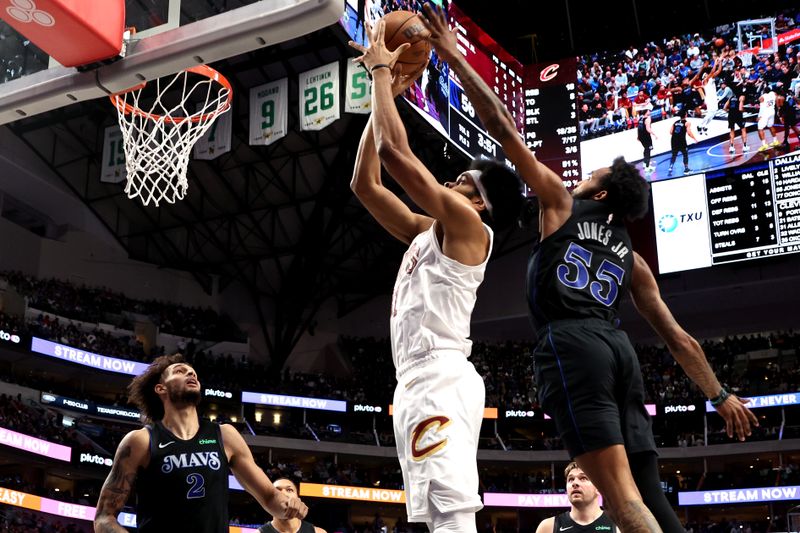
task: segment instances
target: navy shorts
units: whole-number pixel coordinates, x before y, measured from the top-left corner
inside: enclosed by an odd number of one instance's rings
[[[623,444],[628,454],[656,450],[651,419],[644,405],[645,397],[644,386],[638,359],[626,333],[615,328],[608,322],[598,319],[554,321],[539,330],[539,339],[534,355],[534,367],[539,401],[543,409],[553,420],[571,458],[616,444]]]

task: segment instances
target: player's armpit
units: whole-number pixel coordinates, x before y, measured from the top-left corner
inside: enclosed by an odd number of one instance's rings
[[[128,531],[117,522],[117,516],[127,501],[136,479],[137,472],[140,467],[145,465],[148,459],[149,435],[145,428],[128,433],[121,441],[116,452],[112,468],[102,488],[98,502],[94,522],[94,530],[98,533],[124,533]]]

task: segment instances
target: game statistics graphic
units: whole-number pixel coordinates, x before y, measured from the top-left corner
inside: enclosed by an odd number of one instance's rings
[[[561,176],[566,186],[572,189],[581,179],[580,152],[580,140],[577,116],[576,93],[576,84],[577,62],[576,58],[571,58],[555,63],[545,63],[528,66],[525,70],[525,140],[527,145],[539,160]]]
[[[652,184],[659,268],[662,273],[673,272],[739,261],[778,256],[800,252],[800,154],[791,154],[753,165],[729,168]]]

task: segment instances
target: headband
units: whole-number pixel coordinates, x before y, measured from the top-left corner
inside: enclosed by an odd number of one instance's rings
[[[491,203],[488,198],[484,185],[481,180],[482,171],[478,170],[469,170],[465,172],[471,176],[480,195],[485,205],[490,216],[493,218],[493,208]]]

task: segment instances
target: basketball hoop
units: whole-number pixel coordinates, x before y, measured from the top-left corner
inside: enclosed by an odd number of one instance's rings
[[[162,200],[171,203],[185,198],[188,187],[186,175],[192,147],[211,126],[217,117],[230,109],[233,93],[230,83],[222,74],[204,64],[180,72],[169,78],[155,80],[155,94],[142,95],[147,82],[110,96],[112,102],[116,107],[123,138],[127,174],[125,191],[130,199],[139,197],[146,207],[152,202],[157,207]],[[196,82],[190,79],[190,74],[202,76],[202,80]]]

